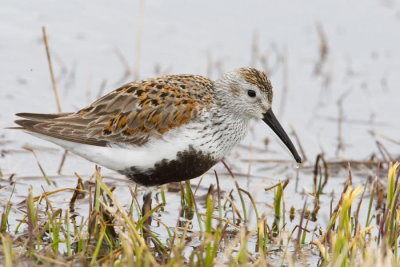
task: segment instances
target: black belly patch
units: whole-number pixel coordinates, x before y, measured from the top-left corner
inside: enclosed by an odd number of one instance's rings
[[[156,163],[153,168],[148,169],[144,171],[133,166],[120,172],[137,183],[146,186],[153,186],[160,185],[172,182],[177,182],[187,180],[198,177],[202,175],[218,162],[218,160],[214,159],[211,155],[195,150],[191,147],[187,150],[182,152],[178,152],[175,160],[162,160]]]

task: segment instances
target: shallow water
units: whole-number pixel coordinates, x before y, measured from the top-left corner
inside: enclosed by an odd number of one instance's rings
[[[355,0],[351,1],[275,1],[228,2],[204,1],[188,4],[183,1],[120,1],[118,5],[103,1],[72,1],[61,3],[50,1],[19,1],[5,0],[0,11],[0,28],[3,40],[0,44],[0,128],[11,126],[16,112],[55,112],[56,108],[50,81],[44,47],[41,41],[41,26],[46,25],[63,109],[68,112],[83,107],[101,95],[132,79],[150,77],[160,73],[197,73],[216,78],[223,72],[238,67],[250,65],[267,71],[275,88],[274,103],[275,113],[289,133],[293,126],[309,160],[298,171],[294,163],[262,162],[266,160],[292,160],[264,123],[254,122],[253,129],[240,147],[234,150],[226,159],[235,173],[241,187],[249,191],[260,204],[260,210],[271,214],[272,210],[268,203],[273,203],[273,191],[265,192],[264,188],[289,178],[290,182],[285,192],[286,207],[302,210],[305,192],[312,192],[312,164],[317,154],[323,152],[327,160],[367,160],[373,153],[381,158],[381,153],[376,144],[376,140],[381,141],[392,159],[399,158],[399,145],[384,138],[371,136],[371,130],[400,142],[399,98],[400,94],[400,5],[398,1]],[[12,190],[7,180],[11,174],[16,184],[13,202],[18,203],[26,198],[28,188],[32,186],[35,194],[76,185],[75,171],[88,180],[93,172],[94,165],[74,155],[68,155],[61,176],[56,175],[63,151],[55,146],[18,131],[2,130],[0,137],[2,184],[0,203],[5,204]],[[337,201],[347,174],[346,167],[330,171],[336,178],[330,179],[322,199],[317,225],[326,225],[332,193]],[[126,204],[130,201],[127,181],[119,174],[103,169],[103,174],[110,177],[107,182],[114,185],[121,202]],[[175,225],[178,215],[175,211],[180,204],[180,194],[169,192],[166,210],[162,215],[163,221]],[[236,187],[223,166],[219,164],[215,167],[221,178],[221,190],[228,192]],[[31,152],[20,149],[24,144],[34,149],[44,170],[57,185],[52,187],[46,184]],[[354,177],[354,184],[364,184],[369,177],[376,177],[375,169],[360,168]],[[197,195],[204,195],[215,178],[211,170],[204,178]],[[50,197],[58,206],[67,208],[71,192]],[[76,212],[86,213],[85,198]],[[23,215],[14,205],[15,219]],[[191,184],[196,186],[200,179],[194,179]]]

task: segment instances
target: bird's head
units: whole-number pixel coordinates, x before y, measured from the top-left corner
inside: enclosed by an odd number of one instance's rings
[[[269,125],[291,152],[298,163],[302,161],[293,144],[275,116],[272,110],[273,91],[271,83],[265,73],[256,69],[244,67],[227,73],[215,82],[215,90],[216,96],[220,103],[231,112],[244,119],[260,119]]]

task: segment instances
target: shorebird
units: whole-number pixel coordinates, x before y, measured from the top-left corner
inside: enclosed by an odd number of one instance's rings
[[[263,120],[277,134],[293,155],[296,162],[300,163],[301,159],[294,146],[272,111],[273,92],[271,84],[265,73],[253,68],[240,68],[225,74],[215,82],[203,76],[186,74],[182,75],[167,75],[129,83],[107,94],[86,107],[76,112],[51,114],[21,113],[15,114],[26,119],[14,121],[24,130],[33,135],[56,144],[90,161],[123,174],[135,182],[145,186],[155,186],[199,177],[221,160],[237,144],[246,136],[251,119]]]

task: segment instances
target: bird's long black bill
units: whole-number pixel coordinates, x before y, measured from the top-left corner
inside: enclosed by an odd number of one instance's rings
[[[277,135],[287,147],[292,154],[297,163],[301,163],[303,161],[302,160],[293,144],[288,136],[275,116],[271,108],[264,115],[263,120]]]

